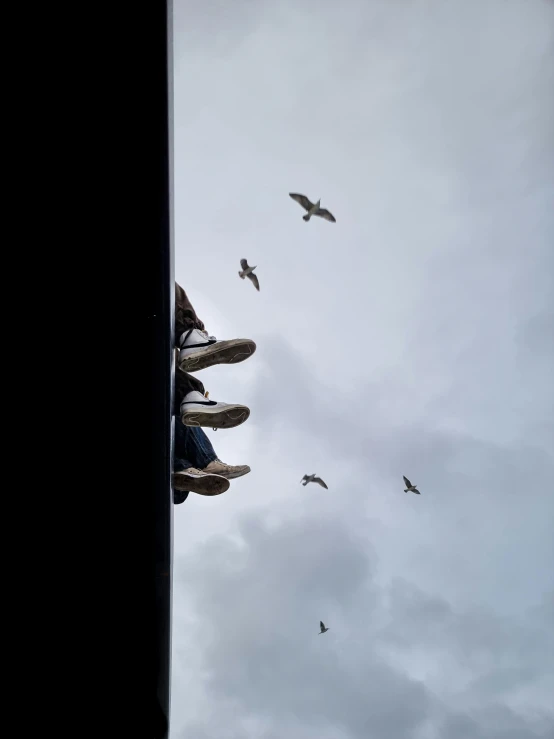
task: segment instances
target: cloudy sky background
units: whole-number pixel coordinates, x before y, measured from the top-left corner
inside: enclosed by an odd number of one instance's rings
[[[554,371],[554,4],[545,0],[278,0],[175,0],[175,140],[176,274],[211,333],[220,338],[252,337],[259,347],[251,360],[236,367],[214,367],[201,374],[212,399],[247,403],[251,419],[236,430],[208,432],[221,458],[231,464],[249,463],[253,471],[216,499],[192,495],[175,513],[172,739],[550,739],[554,734],[554,637],[554,392],[550,376]],[[333,211],[338,223],[303,222],[301,208],[288,197],[289,190],[304,193]],[[258,266],[261,293],[237,277],[241,257]],[[321,473],[330,490],[298,484],[303,474]],[[403,494],[403,473],[419,484],[422,496]],[[320,618],[332,629],[318,637]]]

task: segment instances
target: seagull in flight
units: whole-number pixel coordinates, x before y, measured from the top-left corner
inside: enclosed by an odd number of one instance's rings
[[[248,277],[258,291],[260,290],[258,278],[253,272],[254,269],[256,269],[256,266],[249,266],[246,259],[241,259],[240,263],[243,270],[238,273],[242,280],[246,278],[244,277]]]
[[[321,217],[330,222],[336,222],[335,217],[326,209],[320,208],[321,198],[314,205],[305,195],[294,193],[289,193],[290,197],[302,206],[307,212],[303,217],[304,221],[308,222],[313,215]]]
[[[320,630],[319,634],[322,634],[329,630],[329,628],[325,626],[325,625],[321,620],[320,623]]]
[[[314,474],[310,475],[306,475],[302,478],[301,482],[305,487],[308,483],[312,482],[316,483],[323,487],[323,488],[328,489],[328,487],[324,481],[319,477]]]
[[[420,493],[417,489],[417,485],[412,485],[412,484],[409,479],[405,476],[403,476],[403,479],[406,486],[405,492],[407,493],[409,491],[414,493],[420,495]]]

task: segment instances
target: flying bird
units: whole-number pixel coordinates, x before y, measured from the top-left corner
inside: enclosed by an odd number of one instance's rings
[[[301,205],[307,212],[307,214],[303,216],[303,220],[307,222],[310,220],[313,215],[321,217],[330,222],[336,222],[335,217],[326,209],[320,208],[321,198],[314,204],[304,195],[293,193],[289,193],[290,197]]]
[[[327,628],[321,620],[320,622],[320,630],[319,634],[322,634],[329,630],[328,626]]]
[[[323,488],[328,489],[328,487],[324,481],[319,477],[314,474],[310,475],[306,475],[302,478],[301,482],[305,487],[308,483],[312,482],[316,483],[323,487]]]
[[[242,280],[246,278],[244,277],[248,277],[258,291],[260,290],[258,278],[253,272],[254,269],[256,269],[256,266],[249,266],[246,259],[241,259],[240,263],[243,270],[238,273]]]
[[[412,484],[409,479],[405,476],[403,476],[403,479],[406,486],[405,492],[407,493],[409,491],[419,495],[420,493],[417,489],[417,485],[412,485]]]

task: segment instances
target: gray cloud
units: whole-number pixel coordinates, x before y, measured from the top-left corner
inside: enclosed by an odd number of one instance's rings
[[[365,619],[371,616],[377,594],[372,592],[371,569],[362,544],[354,539],[350,531],[333,520],[309,519],[273,527],[251,519],[243,524],[240,533],[246,548],[237,550],[236,546],[223,541],[207,545],[188,568],[191,577],[182,584],[196,595],[198,613],[202,615],[202,625],[195,635],[208,663],[210,694],[239,701],[246,712],[279,721],[304,723],[315,727],[327,723],[346,728],[354,736],[364,736],[369,729],[393,729],[399,737],[411,736],[411,730],[426,718],[428,699],[424,686],[392,670],[370,649],[348,661],[334,643],[331,649],[318,634],[319,619],[324,618],[337,632],[351,609],[364,603]],[[401,714],[394,710],[399,701],[404,706]]]
[[[295,735],[298,728],[312,728],[314,738],[321,728],[332,726],[349,737],[383,736],[416,737],[424,726],[448,732],[447,736],[508,737],[547,737],[554,726],[554,713],[523,716],[503,702],[516,690],[545,676],[552,678],[551,654],[554,644],[547,621],[540,613],[540,628],[518,623],[517,619],[501,618],[478,606],[458,612],[439,596],[430,596],[404,579],[397,579],[387,588],[380,587],[375,580],[377,560],[368,541],[352,535],[352,528],[333,518],[309,516],[273,524],[252,515],[239,522],[240,545],[223,538],[210,540],[181,565],[178,585],[191,595],[197,621],[189,640],[203,657],[206,688],[215,706],[232,704],[237,715],[264,722],[274,722],[285,735]],[[442,701],[433,689],[394,665],[399,653],[407,660],[421,660],[430,673],[437,670],[446,690],[461,680],[464,689]],[[317,634],[320,617],[332,628],[323,638]]]
[[[447,718],[441,728],[441,736],[447,736],[452,739],[533,739],[542,738],[547,739],[552,733],[552,718],[532,717],[526,720],[504,705],[493,705],[484,710],[478,711],[472,716],[461,714],[454,715]]]
[[[553,582],[547,563],[554,560],[554,546],[550,533],[554,516],[554,500],[546,493],[554,476],[554,461],[551,454],[523,440],[511,445],[488,442],[465,433],[438,430],[429,422],[390,424],[385,413],[379,412],[383,386],[370,387],[363,396],[336,387],[331,396],[322,386],[315,387],[307,366],[281,340],[274,345],[267,339],[268,364],[252,403],[259,415],[258,448],[271,444],[275,434],[286,428],[287,456],[308,437],[326,455],[332,455],[340,464],[340,477],[331,482],[339,485],[347,479],[349,506],[362,505],[366,501],[374,499],[378,513],[386,515],[390,528],[406,526],[419,553],[435,571],[436,582],[456,590],[464,589],[486,600],[497,598],[497,587],[504,584],[508,592],[514,592],[512,608],[526,594],[531,595],[541,583],[545,589]],[[403,494],[402,473],[421,485],[422,497],[413,502]],[[453,588],[447,571],[437,572],[447,563],[464,572],[468,580]],[[414,504],[423,516],[424,533],[413,532]],[[402,541],[406,556],[402,564],[408,567],[412,552],[409,542]],[[284,404],[272,403],[285,386],[288,402]],[[383,497],[389,499],[387,512],[381,508]],[[394,397],[394,386],[389,383],[387,397]],[[371,413],[360,414],[360,408],[372,409]],[[426,535],[430,528],[433,533],[431,539]]]

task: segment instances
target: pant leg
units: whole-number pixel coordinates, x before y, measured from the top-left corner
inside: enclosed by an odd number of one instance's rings
[[[198,427],[189,427],[184,425],[179,417],[175,417],[175,424],[174,455],[174,471],[177,472],[192,467],[202,470],[211,462],[218,458],[211,443],[202,428]]]
[[[189,459],[193,459],[197,468],[202,470],[206,467],[213,461],[217,460],[217,455],[212,444],[204,431],[201,427],[188,427],[182,426],[188,430],[187,441],[187,454]]]
[[[215,460],[217,456],[207,436],[200,427],[188,427],[181,423],[180,417],[175,417],[174,447],[174,472],[179,472],[190,468],[203,469],[211,462]],[[173,490],[173,496],[174,504],[182,504],[187,498],[190,491]]]
[[[196,466],[188,457],[188,452],[187,437],[188,427],[183,425],[178,415],[174,422],[174,447],[173,472],[179,472],[192,467]]]
[[[186,431],[184,434],[182,430],[187,428],[183,426],[178,415],[177,415],[174,422],[174,447],[173,472],[180,472],[195,466],[186,457]],[[174,489],[173,490],[173,498],[174,504],[181,504],[188,498],[189,492]]]
[[[192,328],[206,330],[203,322],[198,318],[192,305],[189,300],[185,291],[178,283],[175,283],[175,341],[177,346],[180,337],[184,332]]]

